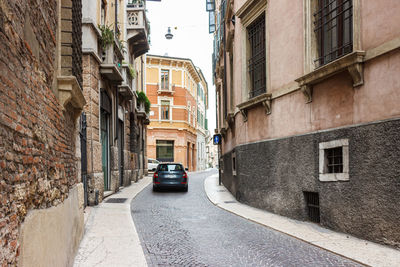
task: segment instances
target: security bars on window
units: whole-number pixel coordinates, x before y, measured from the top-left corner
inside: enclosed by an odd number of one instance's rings
[[[248,69],[250,77],[251,87],[249,94],[249,98],[252,98],[261,94],[266,91],[266,76],[265,53],[265,15],[263,14],[247,28],[248,35],[248,39],[250,44],[250,50],[251,55],[248,61]]]
[[[341,147],[336,147],[334,148],[326,149],[325,151],[327,159],[327,173],[342,173],[343,171],[343,148]]]
[[[352,23],[353,17],[352,4],[352,0],[318,0],[318,9],[316,13],[314,13],[314,29],[317,39],[319,56],[315,61],[317,67],[324,65],[339,58],[348,53],[352,52],[353,44],[353,34]]]

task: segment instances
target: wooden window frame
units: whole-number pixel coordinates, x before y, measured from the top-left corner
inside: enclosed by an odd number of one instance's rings
[[[170,71],[166,69],[161,69],[160,84],[161,91],[162,90],[169,90],[170,73]],[[168,79],[165,79],[166,78]]]
[[[161,100],[160,108],[161,112],[161,120],[171,120],[171,102],[168,100]],[[168,105],[164,105],[163,102],[168,102]],[[168,116],[165,116],[166,115]]]

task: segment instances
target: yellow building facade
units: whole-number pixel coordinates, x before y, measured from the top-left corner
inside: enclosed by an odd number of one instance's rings
[[[204,78],[190,59],[163,56],[147,55],[146,70],[146,93],[151,103],[150,122],[147,134],[147,154],[149,159],[156,159],[162,162],[180,162],[191,171],[196,170],[197,160],[197,129],[198,125],[197,116],[197,91],[200,84],[204,88],[208,88]]]

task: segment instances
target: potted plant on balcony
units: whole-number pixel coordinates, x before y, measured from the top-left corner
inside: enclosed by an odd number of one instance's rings
[[[103,50],[105,50],[109,45],[113,44],[114,40],[114,32],[110,26],[106,25],[100,25],[98,26],[101,32],[101,42]]]
[[[144,105],[144,109],[146,114],[148,114],[150,111],[151,104],[148,98],[144,92],[142,91],[141,90],[138,94],[138,96],[137,101],[139,105]]]

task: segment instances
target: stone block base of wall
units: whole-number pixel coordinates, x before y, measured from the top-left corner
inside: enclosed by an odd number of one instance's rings
[[[92,206],[99,203],[103,200],[104,190],[104,176],[102,172],[100,173],[96,173],[88,174],[88,202],[90,206]]]
[[[123,182],[123,186],[126,186],[124,187],[131,185],[132,175],[132,170],[126,170],[124,171]]]
[[[68,198],[61,204],[47,209],[33,210],[29,212],[21,226],[20,243],[21,245],[18,266],[72,266],[74,258],[84,231],[83,200],[83,185],[80,183],[70,189]]]
[[[138,174],[138,170],[132,170],[132,172],[131,179],[132,179],[131,181],[136,183],[137,182],[139,181]]]
[[[399,181],[400,173],[400,119],[396,119],[349,127],[346,127],[285,138],[270,140],[238,146],[232,151],[223,155],[223,169],[222,180],[224,184],[241,202],[285,216],[301,220],[310,220],[305,195],[309,192],[318,193],[319,199],[320,225],[342,232],[348,233],[361,238],[393,246],[400,247],[400,230],[399,226],[400,216],[400,185]],[[320,143],[326,143],[337,140],[348,140],[348,181],[321,181],[320,174]],[[232,165],[233,152],[236,157],[236,176],[233,175]]]
[[[120,175],[119,170],[115,170],[117,171],[111,171],[111,176],[110,191],[115,192],[119,191],[120,183]]]

